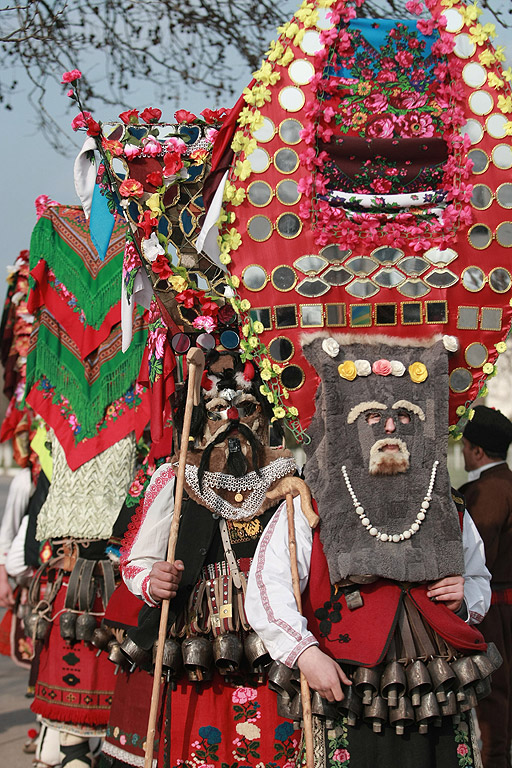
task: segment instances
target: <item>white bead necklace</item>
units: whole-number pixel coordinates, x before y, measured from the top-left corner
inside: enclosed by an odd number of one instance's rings
[[[383,542],[397,543],[411,538],[419,530],[422,523],[424,521],[432,499],[432,493],[439,461],[435,460],[432,468],[428,490],[421,504],[420,510],[410,527],[399,534],[384,533],[378,530],[371,522],[366,513],[364,508],[359,502],[353,489],[348,476],[347,470],[345,464],[341,468],[342,474],[348,491],[351,497],[356,512],[360,519],[361,523],[371,536]]]

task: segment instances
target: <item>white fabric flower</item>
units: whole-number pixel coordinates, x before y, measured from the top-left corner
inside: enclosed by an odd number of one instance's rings
[[[142,241],[142,252],[146,260],[153,263],[160,254],[165,254],[165,251],[158,239],[156,232],[152,232],[149,238]]]
[[[459,348],[459,342],[456,336],[444,335],[443,338],[443,344],[446,350],[450,352],[456,352]]]
[[[331,337],[327,337],[322,342],[322,350],[331,357],[334,358],[338,355],[339,351],[339,345],[337,341]]]
[[[391,371],[392,375],[397,376],[403,376],[405,372],[405,368],[404,364],[400,361],[396,360],[392,360],[391,363]]]
[[[369,360],[360,359],[353,361],[356,367],[356,371],[358,376],[366,376],[370,375],[371,371],[371,366]]]

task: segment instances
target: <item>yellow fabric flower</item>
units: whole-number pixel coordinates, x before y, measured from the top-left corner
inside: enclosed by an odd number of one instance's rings
[[[479,393],[479,397],[486,397],[488,393],[488,389],[487,385],[484,385],[480,391]]]
[[[240,246],[242,242],[242,239],[240,234],[236,228],[232,227],[228,232],[223,234],[222,237],[223,243],[227,243],[230,250],[237,250]]]
[[[275,85],[279,80],[281,76],[279,72],[273,70],[273,68],[270,62],[266,60],[262,65],[259,70],[252,73],[255,80],[264,84],[265,85]]]
[[[295,13],[295,17],[299,19],[303,23],[306,28],[311,27],[316,25],[318,18],[318,13],[311,4],[307,3],[305,4],[303,3],[300,9]]]
[[[512,136],[512,121],[508,121],[504,124],[503,128],[506,136]]]
[[[281,42],[277,41],[273,41],[270,43],[270,47],[266,55],[269,61],[275,61],[280,58],[284,51],[284,47]]]
[[[267,358],[262,358],[260,362],[260,366],[263,368],[268,368],[270,371],[271,367],[271,364],[269,359]]]
[[[303,40],[306,30],[306,28],[301,28],[296,34],[293,39],[293,43],[296,47],[300,46]]]
[[[260,385],[259,390],[262,395],[266,396],[268,392],[269,391],[267,386],[265,385]]]
[[[408,370],[412,381],[416,383],[421,383],[427,379],[428,375],[428,371],[426,367],[423,363],[419,362],[414,362],[409,366]]]
[[[496,60],[494,53],[490,49],[486,49],[481,53],[479,55],[479,61],[482,66],[488,67],[493,64]]]
[[[247,338],[249,335],[251,329],[250,328],[250,324],[247,323],[242,326],[242,331],[243,335]]]
[[[495,52],[495,57],[497,61],[502,62],[506,60],[507,56],[505,49],[503,45],[500,45],[496,47]],[[488,25],[493,27],[494,29],[494,25]],[[494,34],[493,37],[495,36]]]
[[[504,80],[508,82],[512,82],[512,68],[508,67],[507,69],[502,71],[502,76]]]
[[[181,276],[177,275],[169,278],[169,281],[174,291],[180,293],[186,290],[188,283],[186,279]]]
[[[341,377],[347,380],[351,381],[355,379],[357,375],[356,367],[354,361],[348,360],[338,366],[338,372]]]
[[[495,347],[499,354],[501,354],[505,352],[507,348],[507,346],[505,342],[498,342],[495,346]]]
[[[286,66],[291,63],[291,61],[295,58],[295,54],[291,48],[288,48],[283,55],[278,61],[278,64],[282,66]]]
[[[477,20],[482,13],[482,8],[481,10],[475,2],[473,5],[470,5],[465,8],[463,6],[460,10],[464,18],[464,23],[468,26],[473,22]]]
[[[299,31],[300,30],[299,26],[296,22],[292,22],[287,25],[286,31],[284,31],[285,36],[289,39],[290,39],[294,38]]]
[[[145,203],[147,207],[151,212],[154,217],[160,217],[162,213],[161,204],[161,199],[159,193],[155,192],[147,199]]]
[[[472,421],[473,419],[475,414],[475,410],[471,408],[468,410],[467,417],[469,421]]]
[[[249,347],[253,349],[255,349],[258,345],[258,338],[255,336],[250,336],[248,339]]]
[[[236,275],[231,275],[231,277],[230,279],[232,287],[237,288],[238,288],[240,284],[240,280],[238,276]]]
[[[251,308],[251,304],[249,300],[245,299],[243,299],[240,303],[240,309],[245,312],[249,310]]]
[[[498,90],[504,87],[504,81],[500,78],[493,72],[488,72],[488,82],[489,86]]]
[[[298,410],[295,406],[291,406],[288,410],[289,414],[294,417],[298,416]]]
[[[220,256],[219,257],[220,262],[225,265],[229,264],[231,261],[231,257],[228,252],[221,252]]]
[[[317,3],[318,7],[326,8],[330,8],[336,0],[318,0]]]
[[[236,176],[242,181],[246,180],[251,174],[252,170],[249,160],[237,160],[235,163],[235,167],[232,173]]]
[[[277,364],[273,363],[272,366],[273,372],[278,375],[282,373],[283,369],[282,367]]]
[[[260,372],[260,376],[263,381],[267,381],[270,380],[271,376],[271,374],[269,370],[265,369],[261,371]]]
[[[460,417],[464,416],[466,412],[466,410],[465,406],[461,405],[457,407],[456,411],[456,415]]]
[[[283,419],[286,414],[286,413],[282,406],[278,406],[273,409],[274,416],[278,419]]]
[[[512,112],[512,96],[508,95],[509,96],[499,95],[498,98],[498,107],[503,113],[507,114]]]
[[[236,313],[236,314],[240,314],[240,311],[237,300],[234,298],[230,298],[229,301],[233,309]]]
[[[283,388],[282,391],[282,397],[284,397],[284,399],[289,399],[289,393],[287,389],[285,388]]]
[[[488,40],[489,36],[487,32],[484,27],[479,23],[478,23],[470,28],[470,33],[471,41],[478,45],[481,45]]]
[[[487,375],[491,375],[494,371],[494,365],[488,362],[484,364],[482,369],[485,374]]]
[[[264,331],[264,327],[262,323],[259,321],[255,321],[253,324],[253,330],[256,334],[260,334]]]

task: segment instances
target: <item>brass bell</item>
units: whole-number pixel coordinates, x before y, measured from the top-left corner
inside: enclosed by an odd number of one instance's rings
[[[201,681],[208,678],[213,657],[212,646],[209,640],[203,636],[194,636],[185,639],[181,646],[184,665],[187,671],[188,677],[190,681],[195,682]]]
[[[369,705],[374,697],[379,692],[381,673],[381,668],[377,667],[371,668],[361,667],[357,667],[353,675],[353,685],[358,694],[362,699],[363,705]]]
[[[70,611],[66,611],[60,615],[59,621],[61,638],[67,641],[71,641],[75,639],[76,624],[77,618],[77,614]]]
[[[296,692],[294,687],[291,682],[292,670],[284,664],[280,662],[274,661],[270,668],[268,675],[268,688],[279,694],[286,693],[291,700]]]
[[[97,624],[96,617],[89,613],[85,612],[77,617],[76,623],[75,636],[77,640],[81,640],[87,642],[91,640]]]
[[[430,676],[426,666],[421,660],[416,660],[407,666],[406,671],[405,669],[409,695],[411,698],[412,705],[416,707],[420,705],[422,696],[431,691],[432,685]]]
[[[271,663],[271,658],[263,642],[257,634],[256,632],[252,631],[245,636],[244,645],[244,650],[245,656],[251,669],[254,673],[261,674],[263,673],[265,667]]]
[[[99,650],[104,650],[112,636],[111,630],[104,626],[99,626],[101,627],[96,627],[91,638],[91,644]]]
[[[164,642],[164,648],[162,662],[163,669],[168,678],[178,678],[182,672],[183,666],[183,660],[181,647],[178,642],[172,638],[167,638]],[[154,643],[153,650],[153,664],[155,663],[158,646],[158,640]]]
[[[238,635],[231,633],[216,637],[213,644],[213,654],[214,662],[217,668],[222,675],[230,674],[238,670],[243,656],[243,645]]]
[[[387,722],[388,710],[388,706],[386,701],[381,696],[377,695],[373,699],[371,704],[364,707],[364,720],[372,725],[373,732],[380,733],[382,730],[382,725]]]
[[[420,733],[428,733],[428,724],[436,724],[440,723],[441,713],[437,700],[434,693],[431,691],[422,696],[420,704],[416,709],[415,714],[419,728],[418,729]]]
[[[131,664],[131,668],[133,669],[137,666],[146,671],[152,671],[152,662],[151,655],[144,649],[139,646],[127,636],[126,636],[120,646],[121,651],[128,659]]]
[[[399,698],[397,707],[390,708],[389,713],[389,719],[391,724],[394,725],[397,735],[403,735],[405,727],[406,727],[414,723],[414,709],[408,696],[404,695]]]
[[[467,656],[454,660],[451,665],[454,672],[457,678],[458,688],[456,695],[457,695],[457,699],[461,704],[466,701],[466,689],[480,679],[480,673],[477,667],[471,657]]]
[[[398,703],[398,698],[406,692],[407,688],[407,681],[403,665],[396,661],[387,664],[383,672],[381,679],[381,694],[383,698],[387,700],[389,707],[396,707]]]
[[[439,703],[445,703],[447,696],[447,692],[453,689],[457,681],[456,675],[448,662],[441,657],[436,657],[431,660],[428,665],[428,670],[432,683],[433,690]]]

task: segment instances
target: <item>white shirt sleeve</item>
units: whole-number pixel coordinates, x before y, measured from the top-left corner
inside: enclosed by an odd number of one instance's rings
[[[171,464],[163,464],[154,474],[145,494],[141,515],[138,521],[139,525],[129,542],[125,544],[121,552],[121,571],[122,577],[130,591],[150,605],[155,607],[158,603],[152,599],[149,590],[149,573],[156,562],[166,560],[169,534],[174,508],[174,490],[175,474]]]
[[[464,598],[468,612],[467,623],[476,624],[482,621],[490,606],[491,598],[491,589],[490,585],[491,575],[485,564],[485,554],[484,545],[476,526],[469,514],[465,510],[463,520],[463,542],[465,567],[464,578]]]
[[[307,647],[319,644],[308,629],[306,620],[298,611],[293,593],[291,577],[286,504],[282,503],[265,529],[257,547],[249,575],[245,607],[249,623],[261,638],[272,658],[293,667],[298,657]],[[312,545],[312,533],[309,525],[301,510],[300,497],[294,498],[296,548],[301,592],[305,589],[308,579]]]
[[[32,489],[31,469],[27,467],[18,472],[10,484],[0,528],[0,565],[5,565],[6,559],[12,543],[17,533],[24,515],[27,509]]]
[[[25,562],[25,542],[29,518],[26,514],[21,522],[16,535],[13,540],[5,562],[5,567],[8,575],[13,578],[20,576],[29,569]]]

